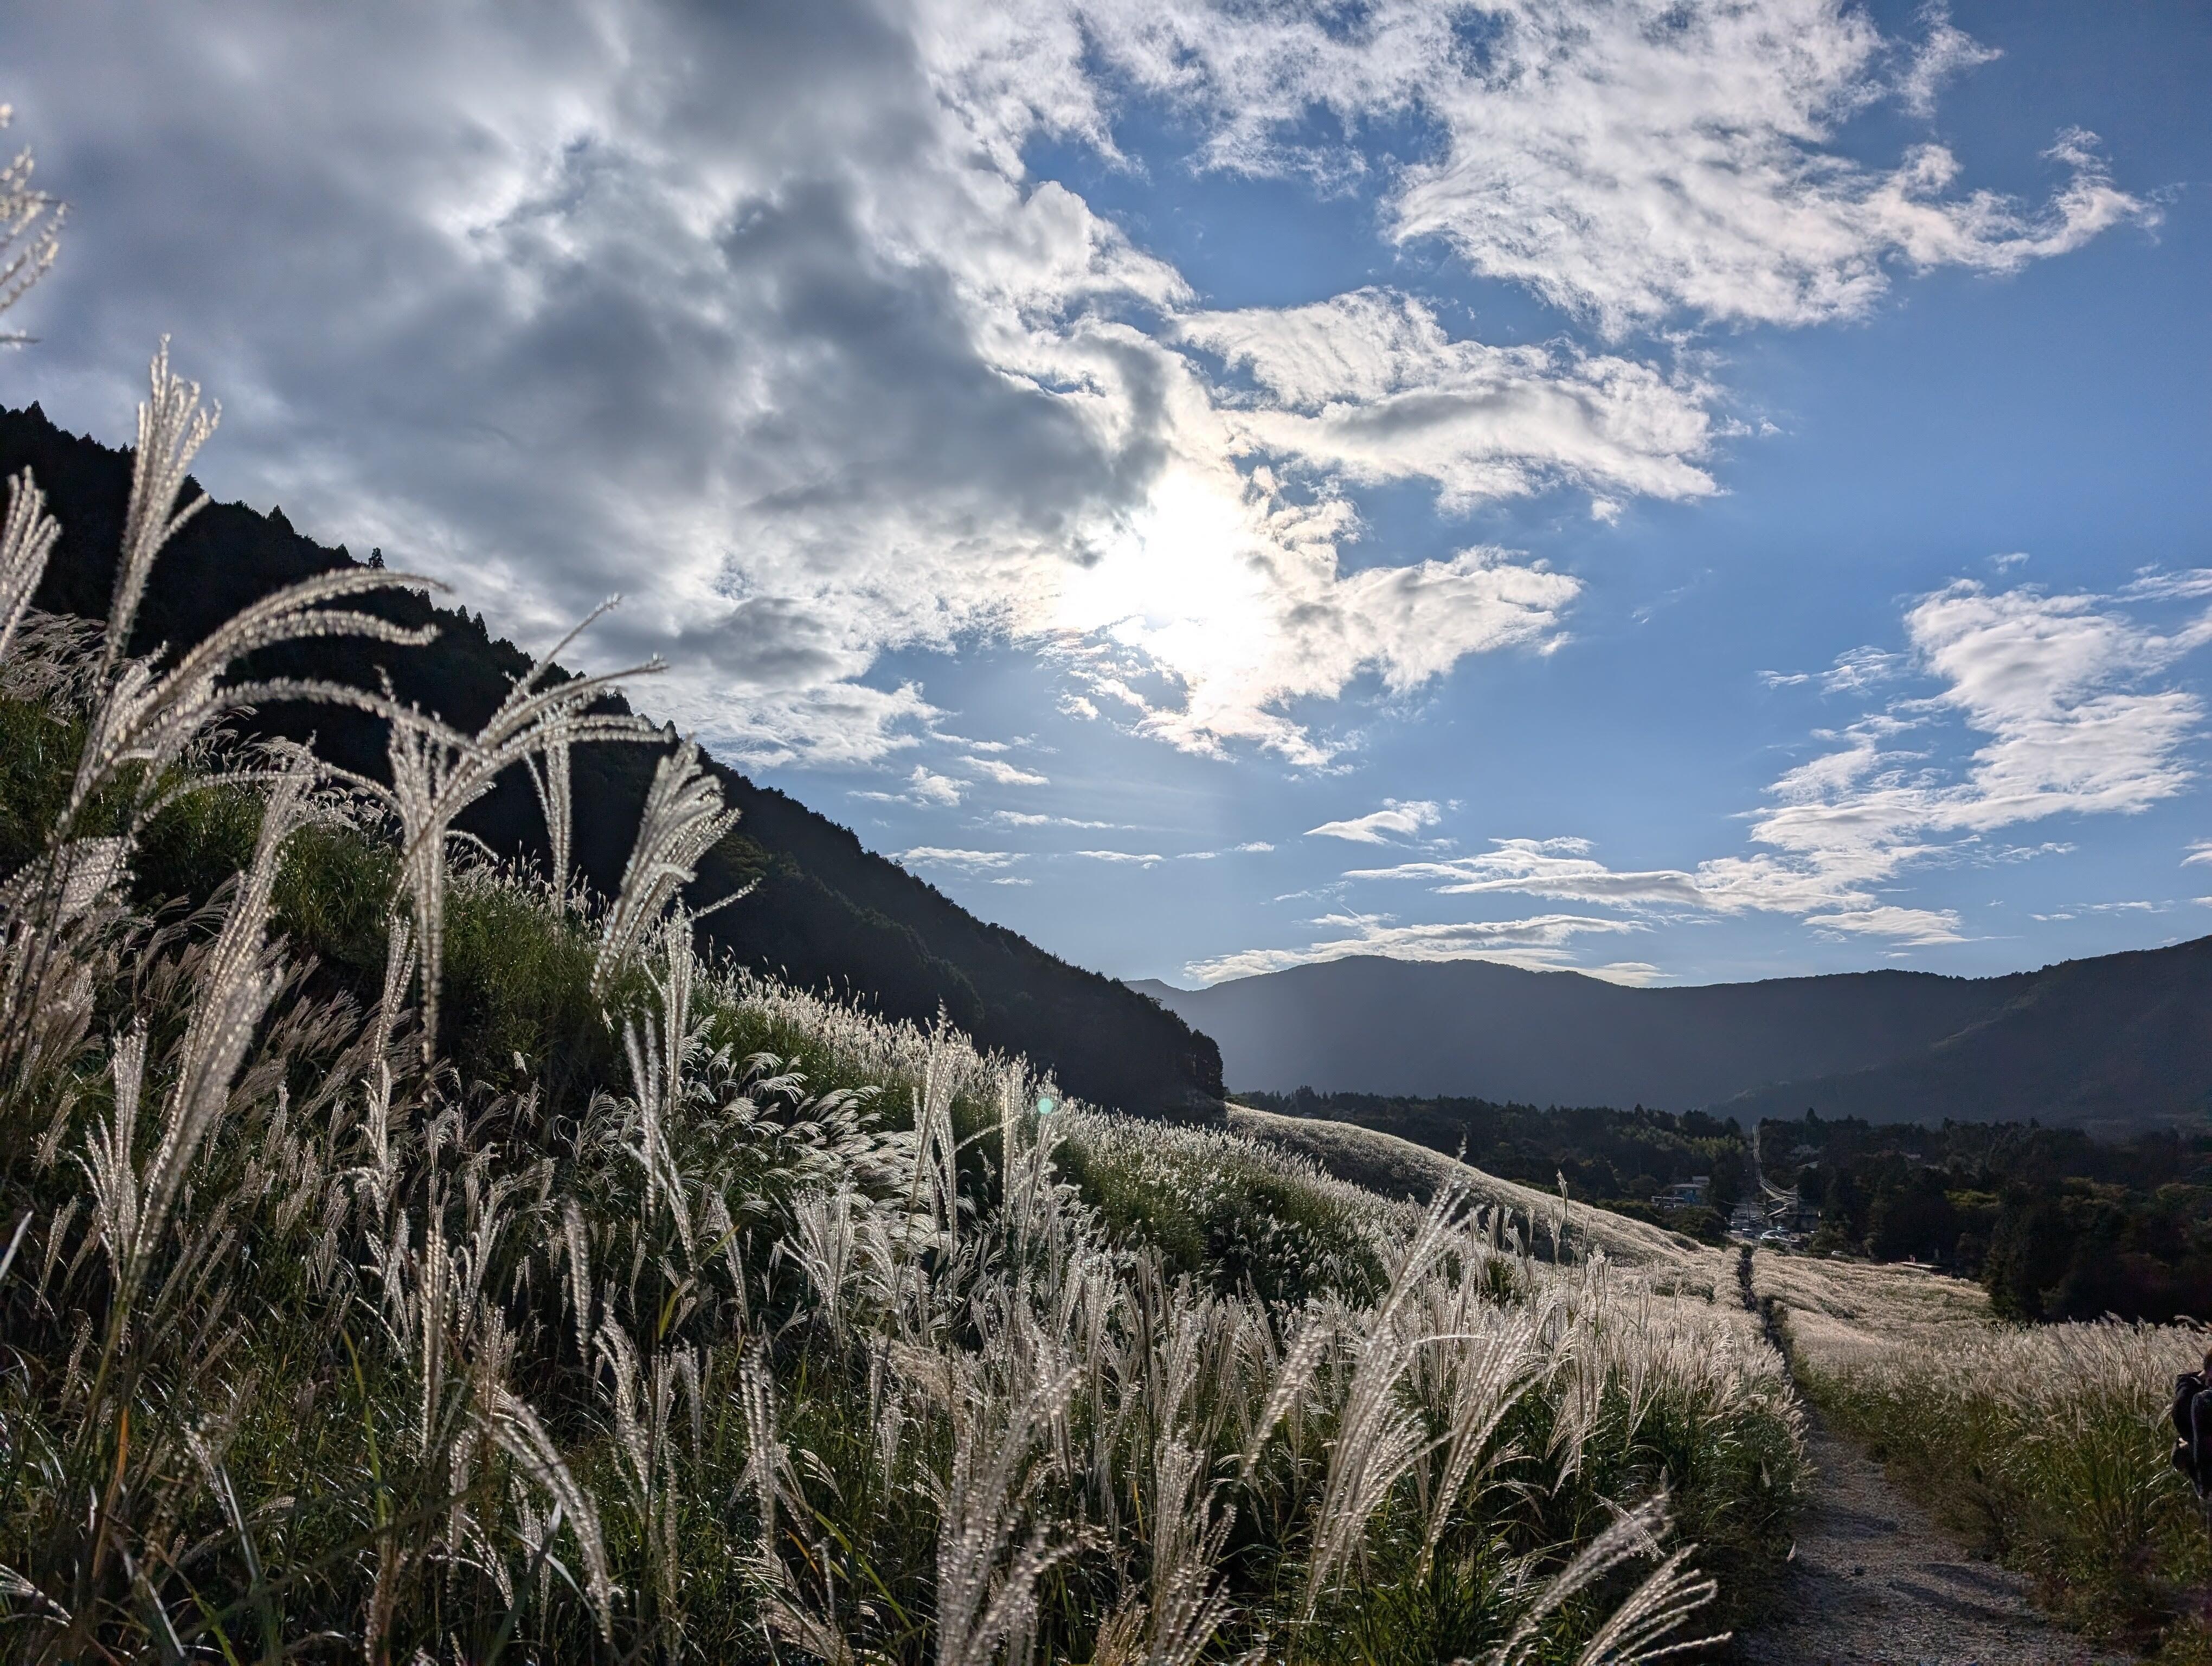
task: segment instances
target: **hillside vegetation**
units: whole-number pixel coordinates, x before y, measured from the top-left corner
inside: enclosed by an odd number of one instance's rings
[[[2115,1140],[2031,1123],[1878,1123],[1816,1116],[1761,1122],[1747,1132],[1734,1117],[1593,1107],[1547,1110],[1467,1098],[1400,1098],[1304,1090],[1290,1094],[1247,1094],[1230,1110],[1231,1123],[1314,1156],[1334,1170],[1396,1195],[1429,1191],[1460,1160],[1490,1177],[1540,1192],[1564,1183],[1575,1201],[1674,1233],[1720,1243],[1732,1207],[1762,1196],[1758,1183],[1792,1190],[1819,1213],[1812,1249],[1885,1262],[1922,1262],[1981,1282],[1999,1319],[2145,1319],[2158,1322],[2212,1312],[2212,1128],[2159,1129]],[[1707,1183],[1703,1203],[1662,1207],[1651,1201],[1662,1187],[1701,1177]]]
[[[1304,1088],[1289,1094],[1248,1093],[1239,1096],[1244,1104],[1300,1120],[1321,1118],[1369,1128],[1462,1158],[1478,1169],[1543,1190],[1565,1183],[1573,1195],[1611,1212],[1674,1230],[1695,1230],[1718,1243],[1729,1210],[1755,1192],[1749,1144],[1742,1124],[1708,1115],[1591,1106],[1545,1108],[1464,1097],[1395,1097],[1357,1092],[1316,1093]],[[1660,1211],[1650,1201],[1666,1187],[1702,1177],[1707,1183],[1705,1202],[1695,1208]]]
[[[1641,1279],[1553,1217],[1441,1187],[1425,1208],[1384,1199],[1255,1140],[1090,1110],[1024,1060],[761,977],[713,952],[688,905],[732,822],[711,773],[580,683],[526,667],[476,731],[349,685],[236,678],[242,654],[358,637],[412,654],[435,638],[357,605],[393,575],[339,570],[263,600],[195,648],[136,658],[131,629],[205,423],[157,360],[105,629],[26,608],[57,532],[27,475],[14,478],[0,559],[0,709],[15,852],[0,881],[0,1629],[16,1658],[702,1659],[932,1662],[1640,1661],[1726,1627],[1779,1554],[1803,1481],[1800,1429],[1778,1363],[1740,1308]],[[542,781],[551,848],[566,848],[563,751],[586,743],[635,745],[653,767],[617,886],[500,861],[456,833],[461,812],[509,771]],[[357,711],[383,727],[381,776],[224,733],[228,717],[277,699]]]
[[[2165,1414],[2176,1375],[2195,1367],[2212,1341],[2212,1329],[2191,1322],[2159,1326],[2106,1320],[2026,1327],[1991,1324],[1978,1289],[1923,1268],[1880,1268],[1759,1252],[1755,1288],[1784,1306],[1798,1383],[1830,1422],[1883,1459],[1891,1474],[1976,1548],[2034,1577],[2039,1600],[2073,1628],[2110,1644],[2130,1645],[2172,1666],[2212,1662],[2212,1616],[2202,1605],[2212,1582],[2212,1539],[2188,1481],[2167,1464],[2172,1435]]]

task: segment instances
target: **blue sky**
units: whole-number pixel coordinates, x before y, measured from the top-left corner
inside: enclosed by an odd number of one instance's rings
[[[501,629],[535,641],[614,589],[629,598],[591,651],[672,662],[644,699],[975,909],[1082,964],[1187,983],[1352,952],[1488,956],[1638,981],[1697,982],[1888,964],[1985,974],[2212,931],[2205,690],[2212,610],[2212,21],[2200,6],[1511,3],[1255,6],[914,3],[805,9],[334,14],[88,5],[0,21],[0,93],[72,216],[64,262],[18,313],[41,341],[4,364],[5,398],[119,441],[139,364],[160,332],[227,409],[203,477],[314,532],[447,577]]]

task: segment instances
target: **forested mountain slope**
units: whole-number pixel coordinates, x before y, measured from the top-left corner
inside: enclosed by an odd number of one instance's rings
[[[2158,950],[2105,957],[1982,980],[1893,970],[1686,988],[1632,989],[1571,972],[1534,972],[1482,962],[1418,964],[1361,957],[1182,991],[1150,982],[1137,985],[1219,1041],[1233,1087],[1282,1092],[1300,1086],[1400,1096],[1458,1095],[1531,1104],[1714,1109],[1747,1119],[1819,1111],[1887,1121],[2032,1119],[2122,1128],[2201,1117],[2212,1097],[2212,938]]]
[[[1747,1122],[1765,1116],[1791,1116],[1815,1105],[1823,1116],[1893,1120],[1985,1122],[2030,1118],[2116,1134],[2164,1123],[2203,1123],[2212,1109],[2212,937],[2168,947],[2061,963],[2004,984],[2022,983],[1994,1012],[1927,1048],[1868,1068],[1764,1087],[1719,1107]]]
[[[1220,1097],[1219,1056],[1209,1039],[1118,982],[1059,960],[1012,932],[976,919],[927,884],[863,848],[854,834],[781,793],[717,765],[725,798],[744,812],[738,828],[702,863],[697,896],[712,900],[750,880],[757,889],[707,922],[711,936],[744,963],[805,986],[849,992],[888,1016],[927,1021],[940,1009],[984,1047],[1023,1052],[1081,1097],[1139,1113],[1212,1114]],[[278,509],[264,516],[236,504],[209,506],[185,527],[157,562],[133,648],[193,641],[249,601],[289,582],[356,561],[297,533]],[[431,647],[396,651],[349,640],[264,654],[254,672],[333,677],[369,687],[386,671],[398,694],[466,728],[481,725],[532,658],[476,618],[402,591],[362,605],[410,624],[436,621],[441,632]],[[0,412],[0,476],[31,467],[64,530],[36,601],[46,609],[97,617],[106,610],[131,473],[131,454],[59,430],[35,407]],[[596,888],[607,892],[617,883],[656,755],[652,747],[579,747],[574,762],[577,861]],[[263,733],[316,737],[319,750],[352,769],[385,776],[383,725],[361,713],[267,708],[256,719]],[[464,817],[462,825],[504,854],[544,856],[543,824],[532,788],[518,772]]]

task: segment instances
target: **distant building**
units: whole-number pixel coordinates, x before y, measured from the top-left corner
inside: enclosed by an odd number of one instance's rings
[[[1699,1207],[1707,1203],[1710,1196],[1711,1176],[1693,1176],[1689,1181],[1673,1183],[1651,1197],[1654,1207],[1663,1208]]]

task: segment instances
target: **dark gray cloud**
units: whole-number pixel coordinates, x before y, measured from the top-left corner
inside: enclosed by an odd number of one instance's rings
[[[808,600],[867,577],[884,543],[1064,544],[1072,517],[1112,514],[1144,490],[1143,436],[1107,437],[1054,395],[1006,376],[976,338],[979,311],[926,233],[971,233],[991,204],[961,203],[960,160],[908,41],[867,6],[818,5],[593,14],[560,9],[428,8],[395,20],[346,9],[94,6],[17,15],[4,27],[9,81],[48,171],[79,204],[66,269],[38,299],[41,352],[13,362],[11,398],[43,397],[60,417],[113,435],[122,431],[137,368],[161,332],[226,405],[225,435],[206,461],[217,489],[284,502],[301,523],[419,561],[543,629],[614,588],[643,593],[599,635],[609,655],[657,647],[741,686],[796,690],[854,675],[884,640],[941,634],[976,597],[906,595],[879,583],[872,619]]]
[[[77,204],[65,264],[25,311],[46,344],[8,364],[8,394],[112,437],[125,434],[139,365],[161,334],[227,408],[206,477],[219,493],[282,504],[300,526],[436,571],[524,636],[550,636],[610,591],[632,599],[593,638],[601,661],[662,652],[679,670],[652,698],[750,757],[866,762],[908,742],[933,717],[922,693],[864,681],[884,650],[997,632],[1069,648],[1106,634],[1167,692],[1141,710],[1146,731],[1206,751],[1239,739],[1319,757],[1284,707],[1376,670],[1394,689],[1438,673],[1461,654],[1541,635],[1575,586],[1484,558],[1414,569],[1400,586],[1336,570],[1345,506],[1285,503],[1257,459],[1270,454],[1358,479],[1425,477],[1460,500],[1563,479],[1680,496],[1705,490],[1706,389],[1668,384],[1627,361],[1514,360],[1512,396],[1544,422],[1410,416],[1406,406],[1491,350],[1453,341],[1387,295],[1342,314],[1332,352],[1395,355],[1392,378],[1307,420],[1217,391],[1182,344],[1188,286],[1066,189],[1023,173],[1021,139],[1047,126],[1110,143],[1066,19],[835,1],[751,7],[453,4],[405,9],[91,3],[14,9],[0,25],[0,80],[54,185]],[[1433,629],[1408,642],[1410,584]],[[1248,344],[1273,325],[1240,314]]]

